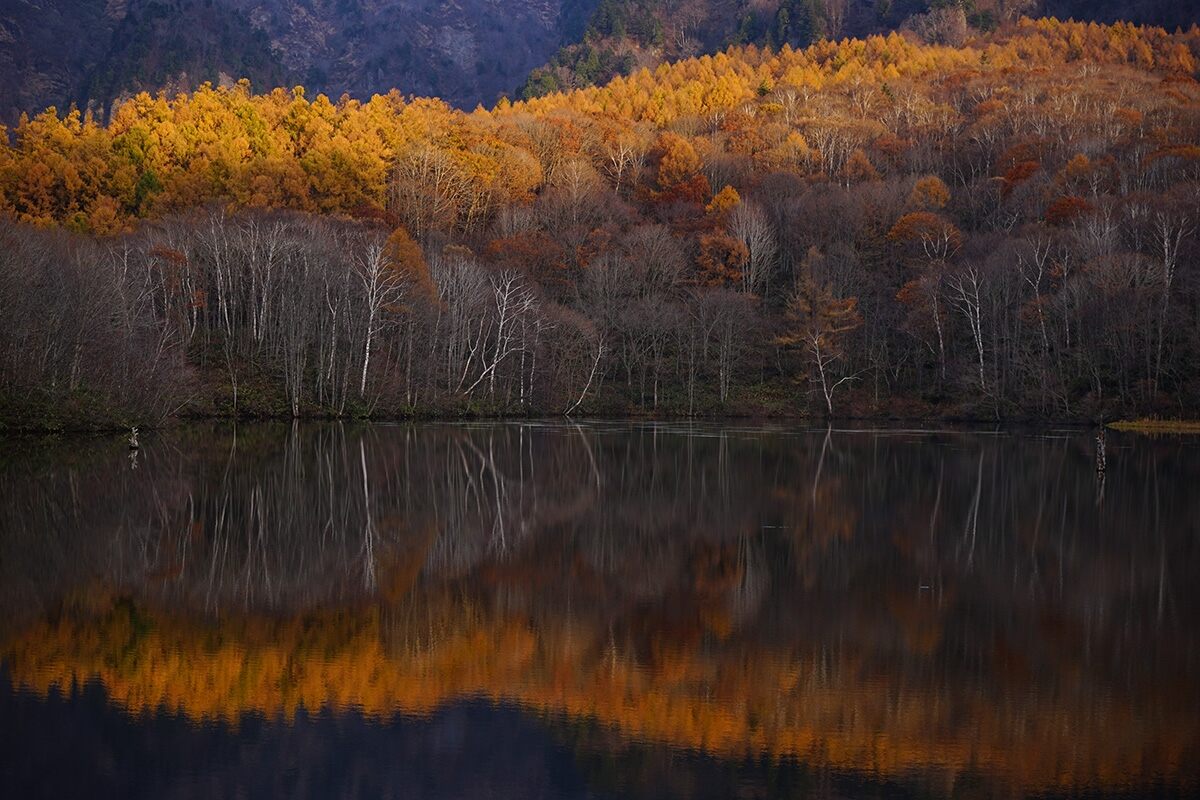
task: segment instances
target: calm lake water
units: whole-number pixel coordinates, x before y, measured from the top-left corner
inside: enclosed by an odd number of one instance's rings
[[[800,429],[782,425],[507,424],[190,426],[149,436],[133,458],[120,438],[0,443],[0,795],[5,797],[586,798],[1192,796],[1200,780],[1200,439],[1110,436],[1107,477],[1096,479],[1090,433]]]

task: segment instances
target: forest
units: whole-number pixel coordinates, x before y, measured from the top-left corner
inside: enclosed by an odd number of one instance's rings
[[[1110,23],[1121,21],[1185,29],[1200,21],[1200,10],[1171,0],[600,0],[579,35],[573,35],[546,64],[533,70],[517,93],[526,99],[555,91],[598,84],[640,68],[714,52],[735,45],[806,47],[823,39],[863,38],[899,30],[923,42],[961,46],[974,34],[993,31],[1024,16]]]
[[[365,101],[311,97],[300,87],[256,93],[247,81],[172,96],[140,94],[116,107],[108,120],[53,108],[18,123],[0,142],[0,426],[12,429],[153,425],[174,415],[258,417],[603,414],[953,417],[979,419],[1078,419],[1195,414],[1200,398],[1200,281],[1196,269],[1200,215],[1200,29],[1171,33],[1159,28],[1021,19],[951,47],[899,33],[777,49],[746,46],[633,73],[606,84],[463,112],[434,99],[388,94]]]

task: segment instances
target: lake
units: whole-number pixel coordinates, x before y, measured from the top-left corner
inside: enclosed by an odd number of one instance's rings
[[[0,442],[0,794],[6,797],[557,798],[961,797],[1169,797],[1194,795],[1200,780],[1200,438],[1109,435],[1107,474],[1097,477],[1091,431],[810,429],[786,424],[514,423],[396,425],[309,424],[191,425],[145,435],[136,454],[119,437]]]

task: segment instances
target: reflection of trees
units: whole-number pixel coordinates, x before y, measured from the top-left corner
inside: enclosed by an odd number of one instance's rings
[[[298,425],[251,428],[249,433],[190,430],[143,447],[140,469],[129,470],[116,448],[93,443],[86,466],[58,467],[34,476],[4,475],[12,491],[2,508],[8,543],[16,554],[36,539],[50,537],[62,562],[81,560],[108,583],[210,611],[228,608],[289,609],[368,595],[379,589],[380,571],[402,569],[413,558],[438,574],[458,572],[519,545],[532,530],[595,500],[592,470],[575,457],[583,439],[565,436],[566,448],[541,446],[524,426],[474,431],[446,426],[429,435],[415,435],[409,429]]]
[[[146,444],[140,469],[129,471],[119,444],[94,443],[29,474],[0,468],[0,569],[9,603],[68,611],[27,628],[6,649],[19,679],[40,687],[99,674],[116,701],[134,710],[176,706],[191,715],[230,717],[245,709],[287,714],[298,707],[359,705],[369,712],[426,711],[453,697],[481,694],[616,724],[624,733],[729,754],[762,751],[894,775],[916,764],[1005,775],[1024,786],[1103,785],[1111,779],[1184,774],[1197,755],[1194,619],[1198,498],[1190,496],[1200,460],[1171,443],[1137,443],[1112,459],[1104,503],[1097,507],[1087,442],[1081,439],[846,432],[789,435],[656,425],[643,428],[515,425],[402,427],[285,426],[180,432]]]

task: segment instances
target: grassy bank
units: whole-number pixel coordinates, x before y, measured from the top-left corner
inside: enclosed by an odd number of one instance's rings
[[[1200,435],[1200,420],[1189,420],[1146,418],[1123,421],[1111,423],[1107,426],[1114,430],[1125,432],[1153,434],[1183,434]]]

